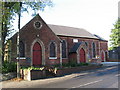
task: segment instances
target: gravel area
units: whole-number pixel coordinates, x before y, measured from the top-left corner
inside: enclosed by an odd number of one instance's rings
[[[16,77],[16,73],[15,72],[11,72],[11,73],[0,74],[0,82],[3,81],[9,80]]]

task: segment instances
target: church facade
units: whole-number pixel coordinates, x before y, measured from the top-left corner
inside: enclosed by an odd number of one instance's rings
[[[55,25],[46,24],[44,20],[38,15],[36,15],[33,19],[26,24],[20,31],[19,45],[20,49],[19,48],[20,54],[20,59],[19,61],[21,65],[26,66],[24,65],[31,66],[52,65],[66,63],[67,63],[71,61],[78,63],[89,63],[93,60],[95,60],[99,59],[102,61],[106,61],[107,59],[108,50],[107,41],[97,35],[94,35],[85,30],[81,28],[77,28],[69,27],[65,26]],[[17,34],[16,34],[10,39],[11,41],[11,59],[14,60],[16,59],[17,55],[17,47],[16,49],[17,43]]]

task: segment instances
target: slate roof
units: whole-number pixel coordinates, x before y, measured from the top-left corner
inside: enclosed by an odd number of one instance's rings
[[[101,40],[102,41],[108,41],[98,35],[94,34],[94,36],[95,36]]]
[[[75,53],[79,47],[82,43],[83,42],[77,42],[79,43],[75,43],[72,48],[71,48],[69,53]]]
[[[48,24],[48,25],[51,29],[56,35],[67,36],[78,37],[82,37],[89,38],[100,39],[89,32],[84,29],[80,28],[75,28],[66,26],[54,25]]]

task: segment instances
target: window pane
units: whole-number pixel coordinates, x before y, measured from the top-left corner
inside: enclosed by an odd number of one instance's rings
[[[19,48],[20,52],[19,50],[20,54],[20,57],[24,57],[25,55],[25,49],[24,44],[21,40],[19,44],[20,45]]]
[[[95,58],[96,55],[95,50],[95,43],[92,44],[93,48],[92,53],[93,51],[93,57]]]
[[[56,51],[55,43],[52,42],[50,45],[50,57],[56,57],[56,54],[55,49]]]
[[[89,43],[85,42],[85,45],[88,46],[88,44]]]
[[[62,45],[62,58],[66,58],[66,44],[65,40],[63,40]]]

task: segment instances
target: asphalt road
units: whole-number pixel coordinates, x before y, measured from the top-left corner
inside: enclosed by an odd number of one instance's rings
[[[118,66],[109,66],[109,67],[93,70],[81,72],[82,73],[76,73],[69,75],[64,76],[62,77],[58,77],[50,79],[35,80],[31,81],[23,81],[19,82],[13,81],[15,82],[8,81],[3,82],[2,88],[66,88],[64,89],[68,90],[76,88],[118,88],[120,81],[119,82],[120,78],[120,73],[117,72],[120,72],[120,69],[119,71]]]

